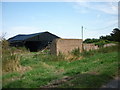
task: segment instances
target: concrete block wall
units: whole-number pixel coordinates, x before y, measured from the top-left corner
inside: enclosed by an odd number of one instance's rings
[[[70,53],[68,52],[70,52],[76,48],[79,48],[80,50],[81,53],[83,48],[85,51],[100,49],[99,48],[97,45],[93,44],[85,44],[84,42],[84,45],[82,39],[56,39],[51,43],[50,48],[50,53],[53,54],[58,55],[59,53],[68,54]],[[108,43],[110,44],[106,44],[102,47],[107,47],[117,45],[113,43]]]
[[[59,55],[57,54],[62,53],[67,54],[76,48],[79,48],[81,53],[82,49],[82,41],[83,43],[82,39],[57,39],[53,41],[51,45],[50,50],[51,54]]]
[[[106,44],[102,47],[105,47],[114,46],[118,44],[110,43],[108,44]]]
[[[85,51],[93,50],[98,49],[100,48],[96,45],[94,44],[93,44],[83,44],[83,47]]]

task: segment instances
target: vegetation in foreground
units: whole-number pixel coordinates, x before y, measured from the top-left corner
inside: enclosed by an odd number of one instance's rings
[[[105,36],[101,36],[100,39],[88,39],[83,42],[88,43],[93,43],[101,47],[99,50],[87,51],[82,52],[84,53],[80,53],[77,49],[72,51],[71,53],[73,57],[68,59],[63,55],[61,54],[57,56],[51,55],[50,56],[49,51],[45,50],[46,51],[34,53],[30,52],[24,48],[20,48],[10,47],[9,46],[8,42],[4,39],[0,40],[0,45],[2,40],[2,73],[3,71],[2,82],[3,88],[38,88],[46,86],[44,85],[49,85],[52,81],[60,80],[65,77],[72,77],[72,79],[65,82],[57,85],[57,87],[66,88],[98,88],[102,86],[104,84],[108,82],[116,76],[119,76],[120,70],[120,64],[118,55],[120,46],[114,46],[110,47],[102,48],[103,45],[107,43],[111,43],[120,42],[119,40],[120,30],[116,28],[112,31],[114,32],[109,35]]]
[[[64,88],[68,87],[75,88],[91,88],[102,87],[100,86],[108,82],[115,77],[118,73],[118,66],[120,66],[118,62],[118,47],[114,46],[111,47],[103,48],[102,48],[98,50],[80,53],[79,56],[82,56],[82,59],[72,60],[74,61],[68,60],[66,60],[63,55],[55,56],[49,54],[49,51],[33,53],[27,52],[29,53],[16,53],[20,56],[19,58],[19,62],[18,64],[22,67],[19,67],[23,69],[13,70],[6,72],[4,70],[2,79],[3,81],[3,88],[39,88],[50,83],[51,81],[55,80],[59,80],[64,77],[69,76],[67,77],[72,77],[76,75],[78,75],[73,79],[62,84],[58,85],[58,87]],[[75,55],[78,55],[78,54],[75,53]]]

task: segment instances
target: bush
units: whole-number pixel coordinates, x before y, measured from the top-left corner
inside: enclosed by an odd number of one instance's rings
[[[65,60],[65,56],[61,53],[59,53],[58,56],[54,55],[48,55],[50,54],[46,55],[47,56],[43,59],[46,59],[50,61],[61,61]]]
[[[100,41],[100,39],[94,39],[96,38],[90,39],[89,38],[85,40],[84,39],[83,43],[95,43]]]
[[[78,48],[76,48],[72,50],[71,54],[75,56],[79,56],[80,54],[80,49]]]
[[[99,45],[97,46],[102,47],[106,44],[111,43],[111,41],[106,40],[102,40],[100,41],[95,43],[95,45]]]
[[[18,55],[17,55],[14,53],[16,49],[13,47],[13,48],[9,46],[9,43],[5,40],[0,41],[2,42],[2,70],[4,71],[8,71],[6,72],[10,71],[14,71],[18,69],[19,66],[20,68],[19,59]]]

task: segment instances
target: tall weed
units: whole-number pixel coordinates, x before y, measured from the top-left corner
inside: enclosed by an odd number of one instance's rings
[[[14,53],[15,52],[15,48],[10,47],[8,42],[6,40],[2,40],[2,70],[7,72],[12,71],[18,70],[19,66],[20,68],[19,60],[19,56]]]
[[[72,50],[71,54],[73,54],[75,56],[79,56],[80,54],[80,49],[78,48],[76,48]]]

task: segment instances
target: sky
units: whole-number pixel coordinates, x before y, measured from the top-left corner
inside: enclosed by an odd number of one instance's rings
[[[5,34],[5,38],[7,39],[16,35],[21,34],[29,34],[47,31],[52,33],[62,38],[77,39],[81,39],[82,37],[81,28],[83,25],[83,37],[84,39],[91,38],[98,38],[101,36],[109,35],[112,31],[113,29],[118,27],[118,2],[90,2],[86,1],[84,2],[4,2],[0,3],[0,7],[2,4],[2,31],[0,31],[3,34]]]

